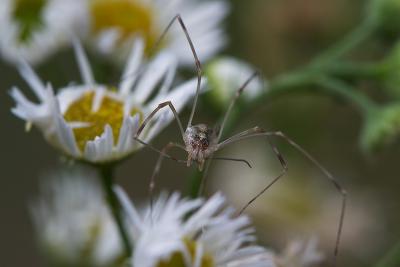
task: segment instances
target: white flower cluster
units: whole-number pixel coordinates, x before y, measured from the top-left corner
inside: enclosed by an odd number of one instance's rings
[[[146,42],[147,52],[152,46],[175,15],[181,14],[190,30],[192,38],[198,47],[198,54],[204,60],[212,56],[224,46],[226,38],[220,26],[230,7],[225,1],[173,0],[157,0],[153,1],[141,0],[2,0],[0,7],[0,51],[4,58],[10,62],[17,63],[22,58],[33,64],[41,62],[59,50],[69,45],[71,36],[78,36],[102,54],[108,55],[112,58],[120,60],[126,57],[134,40],[141,35]],[[171,32],[163,44],[163,48],[174,54],[181,64],[193,63],[193,59],[190,50],[181,48],[187,46],[185,37],[180,29],[176,27]]]
[[[163,193],[151,207],[138,210],[120,187],[113,188],[126,214],[126,223],[133,245],[132,257],[123,260],[124,251],[114,222],[107,207],[96,175],[92,172],[73,170],[51,178],[43,187],[42,196],[33,207],[33,211],[37,233],[43,247],[53,261],[76,266],[80,264],[90,264],[87,266],[123,266],[160,267],[158,266],[173,267],[181,266],[192,267],[308,267],[321,261],[322,256],[316,249],[315,239],[307,243],[293,242],[280,256],[255,244],[254,230],[248,216],[235,216],[235,210],[227,205],[224,197],[218,193],[207,200],[201,199],[184,199],[177,192],[170,195]]]
[[[94,266],[111,266],[119,260],[123,253],[121,242],[116,226],[108,208],[104,195],[97,176],[89,170],[75,169],[67,171],[55,172],[48,176],[42,185],[40,192],[41,196],[31,207],[38,239],[42,249],[53,264],[62,263],[68,266],[77,266],[84,263]]]

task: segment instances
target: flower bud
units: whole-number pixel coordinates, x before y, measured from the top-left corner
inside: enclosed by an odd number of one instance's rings
[[[378,25],[379,29],[389,34],[394,34],[400,32],[400,0],[371,0],[369,7],[369,17]]]
[[[255,69],[245,62],[231,57],[221,57],[211,62],[206,68],[205,73],[207,77],[210,88],[211,89],[207,95],[213,104],[219,107],[226,107],[229,103],[235,93],[251,76],[254,73]],[[264,86],[264,82],[259,79],[261,78],[255,77],[245,88],[241,97],[246,102],[253,100],[263,92]]]
[[[386,58],[381,64],[382,74],[380,78],[384,86],[384,88],[390,96],[400,99],[400,43],[397,43]]]
[[[400,133],[400,103],[396,103],[384,107],[370,112],[367,116],[362,133],[361,138],[361,145],[364,150],[368,151],[372,151],[377,149],[383,146],[394,142],[396,138]]]

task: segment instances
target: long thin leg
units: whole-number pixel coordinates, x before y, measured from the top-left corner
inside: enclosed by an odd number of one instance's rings
[[[242,159],[227,157],[213,157],[209,159],[212,160],[220,160],[227,161],[240,162],[244,163],[250,168],[252,168],[252,166],[249,161],[245,160],[246,159]]]
[[[165,101],[167,102],[160,103],[145,119],[139,128],[136,134],[135,133],[135,138],[138,138],[141,133],[147,124],[156,114],[159,111],[163,108],[167,106],[170,108],[173,113],[174,117],[178,124],[182,137],[183,139],[184,137],[184,130],[181,122],[177,112],[171,101]]]
[[[331,182],[342,197],[342,203],[337,233],[334,251],[333,266],[336,266],[338,252],[346,208],[347,192],[339,183],[330,172],[323,167],[314,157],[299,145],[283,133],[279,131],[273,132],[268,132],[259,127],[255,127],[239,134],[222,142],[218,147],[218,149],[226,146],[226,145],[246,139],[259,136],[273,136],[280,137],[293,147],[314,164],[327,178]],[[261,193],[262,194],[264,192],[281,177],[278,177],[269,184]],[[258,194],[257,197],[252,199],[249,204],[254,201],[260,194]]]
[[[194,58],[197,74],[197,80],[198,78],[197,84],[196,93],[193,105],[187,127],[190,127],[192,124],[192,122],[196,108],[200,91],[201,86],[202,72],[202,68],[201,63],[199,59],[194,45],[192,41],[186,26],[182,19],[180,13],[173,18],[164,31],[161,35],[159,39],[155,44],[154,47],[158,47],[165,36],[175,22],[178,21],[183,31],[190,46],[190,48]]]
[[[150,144],[146,142],[145,142],[140,139],[136,137],[134,137],[134,140],[147,147],[161,155],[166,158],[177,162],[180,163],[185,163],[186,165],[186,160],[182,160],[176,159],[176,158],[169,155],[161,150],[160,150],[156,148]],[[181,145],[180,147],[184,149],[183,145],[182,147]]]
[[[232,98],[227,110],[224,116],[221,126],[220,131],[218,135],[217,141],[218,143],[222,135],[223,131],[224,128],[228,118],[232,110],[234,105],[244,90],[248,85],[255,77],[259,76],[259,72],[257,71],[256,71],[242,84],[244,85],[240,86],[233,97]]]
[[[151,212],[152,214],[153,204],[153,194],[155,186],[155,179],[159,172],[164,158],[166,158],[167,153],[170,149],[175,148],[181,148],[182,150],[182,146],[179,144],[174,143],[170,142],[162,149],[159,157],[156,164],[151,177],[149,185],[150,205]],[[184,161],[185,163],[187,162],[185,161]]]
[[[197,193],[198,196],[200,196],[204,195],[205,190],[207,186],[207,176],[212,160],[219,160],[232,161],[245,163],[249,168],[252,168],[251,164],[246,160],[244,159],[239,159],[227,157],[213,157],[211,158],[207,158],[207,162],[204,170],[202,174],[201,181],[199,189]]]
[[[282,169],[280,174],[277,176],[266,186],[247,203],[242,208],[239,212],[239,216],[241,214],[255,201],[266,191],[282,177],[287,173],[288,169],[287,161],[285,160],[283,156],[278,149],[271,141],[267,136],[267,140],[269,145],[274,153],[276,157],[279,161],[281,165]]]

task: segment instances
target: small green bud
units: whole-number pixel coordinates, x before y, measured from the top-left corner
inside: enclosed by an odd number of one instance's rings
[[[214,60],[207,65],[205,72],[211,90],[209,91],[208,95],[211,99],[213,103],[219,106],[226,107],[229,103],[235,93],[254,72],[255,71],[253,67],[246,63],[237,59],[229,57],[221,57]],[[247,86],[243,92],[242,97],[243,101],[250,101],[262,94],[264,87],[264,82],[256,77]]]
[[[400,43],[397,43],[386,58],[381,64],[382,74],[380,77],[385,89],[389,94],[389,95],[394,97],[400,100]]]
[[[395,141],[397,137],[400,133],[400,103],[396,103],[368,112],[361,137],[361,145],[364,150],[368,151],[372,151],[377,149],[385,145],[391,144]]]
[[[395,34],[400,32],[400,0],[371,0],[369,7],[369,19],[372,19],[378,26],[380,30],[386,33],[391,34]]]

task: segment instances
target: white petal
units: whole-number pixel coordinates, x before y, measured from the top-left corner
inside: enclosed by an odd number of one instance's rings
[[[132,118],[131,116],[127,115],[124,117],[122,126],[121,127],[118,140],[118,145],[117,143],[116,149],[118,153],[124,153],[131,149],[133,141],[133,137],[137,130],[139,126],[139,115],[137,114]]]
[[[18,71],[19,69],[20,74],[30,86],[33,91],[40,100],[43,101],[45,100],[45,87],[43,83],[34,71],[26,61],[22,61],[18,66]]]
[[[92,106],[91,110],[93,113],[97,112],[100,108],[103,101],[104,97],[106,93],[106,89],[102,88],[99,88],[99,89],[95,91],[94,98],[92,102]]]
[[[148,109],[149,110],[145,113],[153,111],[157,107],[159,103],[167,101],[171,101],[178,113],[183,109],[183,108],[195,94],[196,90],[197,83],[197,79],[193,79],[176,88],[166,95],[162,97],[158,97],[153,100],[147,105]],[[167,125],[173,120],[174,120],[174,116],[171,110],[165,107],[165,111],[160,113],[159,115],[155,117],[156,122],[152,126],[148,127],[153,129],[148,129],[149,133],[146,137],[146,141],[149,141],[155,136]],[[201,93],[205,87],[206,80],[203,78]]]
[[[73,133],[72,128],[68,126],[61,114],[57,114],[55,119],[56,124],[57,134],[56,132],[58,138],[59,144],[67,153],[75,157],[79,157],[80,153],[76,143],[75,137]]]
[[[132,225],[133,229],[134,238],[137,238],[138,234],[142,231],[143,227],[143,223],[140,217],[133,204],[125,192],[122,188],[116,185],[113,188],[113,189],[118,198],[121,205],[122,205],[123,209],[126,214]]]
[[[121,94],[123,95],[127,95],[130,91],[138,76],[138,71],[143,59],[144,53],[144,42],[142,38],[137,38],[134,42],[129,58],[122,76],[121,78],[120,89],[119,89]]]
[[[33,114],[35,114],[39,106],[35,104],[28,100],[17,87],[13,87],[10,93],[11,96],[17,104],[16,107],[12,108],[12,110],[11,110],[14,114],[22,119],[29,120],[31,120],[32,116],[36,116]]]
[[[154,99],[147,105],[151,111],[157,107],[159,103],[167,101],[171,101],[174,105],[178,113],[196,93],[197,82],[197,78],[193,79],[188,81],[182,84],[169,92],[167,95],[158,97]],[[206,87],[207,80],[204,77],[202,80],[201,94]]]
[[[88,88],[88,86],[75,86],[71,85],[64,88],[59,89],[57,96],[60,106],[60,110],[63,115],[68,109],[71,104],[75,102],[82,97],[84,93],[89,91],[93,89],[93,87]]]
[[[190,218],[185,224],[184,228],[187,233],[191,232],[196,231],[206,226],[208,221],[210,221],[210,217],[212,216],[221,208],[225,201],[225,198],[219,193],[217,193],[208,200],[197,212],[193,214]]]
[[[80,73],[85,84],[94,84],[95,82],[91,67],[87,57],[86,53],[85,53],[80,41],[76,38],[74,38],[73,41],[74,50]]]
[[[112,29],[103,30],[96,38],[95,42],[101,53],[106,54],[108,54],[114,50],[119,38],[120,38],[122,33],[121,32],[118,28],[110,28]]]
[[[67,125],[73,129],[85,128],[90,127],[94,124],[93,123],[83,122],[68,122]]]
[[[142,103],[146,101],[146,100],[156,88],[157,85],[162,78],[167,72],[171,67],[174,67],[174,59],[171,54],[167,53],[161,53],[149,64],[145,72],[138,83],[135,91],[132,97],[136,103]]]
[[[113,147],[114,141],[113,134],[111,126],[107,124],[104,129],[104,130],[103,134],[99,137],[97,137],[93,140],[86,143],[84,155],[86,159],[87,158],[92,161],[95,161],[100,162],[112,160],[113,152]]]

